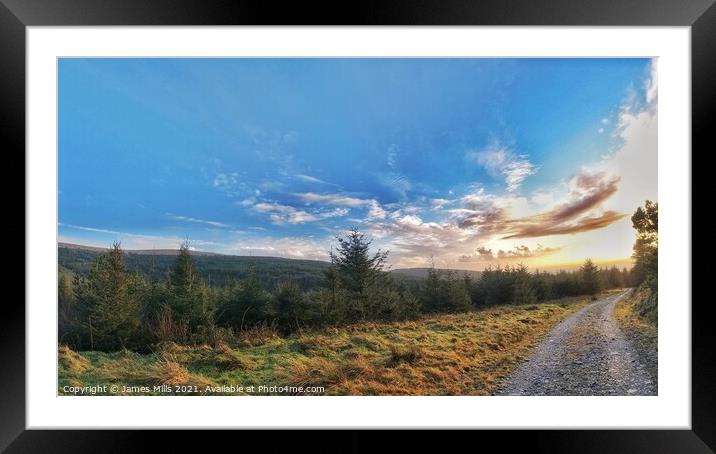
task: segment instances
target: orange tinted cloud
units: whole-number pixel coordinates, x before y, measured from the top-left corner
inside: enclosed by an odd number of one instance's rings
[[[477,228],[481,234],[499,234],[503,239],[514,238],[527,238],[584,232],[605,227],[623,218],[626,214],[610,211],[600,213],[599,207],[608,199],[617,192],[620,177],[603,173],[592,173],[580,172],[570,182],[570,191],[567,201],[546,212],[520,218],[509,218],[507,211],[495,205],[489,198],[476,196],[466,202],[466,215],[460,219],[457,224],[460,228]]]
[[[575,222],[568,224],[546,225],[538,225],[526,226],[514,233],[504,237],[504,239],[517,238],[525,238],[564,234],[573,234],[603,228],[623,218],[625,214],[612,211],[608,211],[599,216],[582,218]]]

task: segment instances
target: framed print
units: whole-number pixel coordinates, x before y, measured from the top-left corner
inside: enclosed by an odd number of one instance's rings
[[[99,444],[129,447],[140,436],[133,429],[361,429],[348,435],[357,446],[369,446],[366,429],[478,429],[497,442],[507,428],[551,451],[712,452],[714,445],[713,360],[707,303],[691,297],[691,149],[707,147],[707,115],[713,104],[715,6],[704,2],[638,2],[633,5],[547,2],[537,10],[532,2],[371,3],[349,17],[312,6],[275,11],[252,2],[167,4],[3,1],[3,113],[15,149],[25,157],[25,307],[10,307],[2,340],[7,354],[2,391],[2,446],[10,452],[83,450]],[[184,443],[184,432],[173,432],[173,442]]]

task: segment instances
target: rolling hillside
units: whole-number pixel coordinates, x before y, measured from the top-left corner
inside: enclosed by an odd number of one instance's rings
[[[260,281],[265,288],[272,288],[280,281],[290,276],[299,282],[304,289],[314,288],[321,284],[323,277],[322,272],[329,266],[328,262],[305,260],[299,260],[271,257],[243,256],[224,255],[197,251],[192,253],[198,270],[206,281],[212,285],[224,285],[232,279],[240,280],[248,274],[251,267],[254,268]],[[129,271],[136,271],[155,279],[163,279],[174,265],[178,250],[126,250],[126,264]],[[61,270],[84,274],[88,272],[93,261],[104,249],[59,243],[58,248],[58,263]]]
[[[238,256],[199,251],[192,251],[197,268],[207,282],[213,285],[224,285],[232,279],[240,280],[248,274],[250,267],[254,267],[258,277],[264,287],[270,289],[289,276],[298,281],[305,291],[322,285],[323,279],[323,271],[329,267],[329,262],[312,260],[304,260],[259,256]],[[125,250],[127,267],[132,271],[136,271],[155,279],[164,279],[173,266],[178,249],[158,249],[156,250]],[[83,274],[88,272],[93,261],[105,249],[96,247],[65,243],[58,243],[58,262],[60,271]],[[416,285],[427,276],[428,268],[391,269],[391,274],[397,279],[411,286]],[[460,276],[467,272],[473,279],[479,278],[480,272],[461,270],[453,270]]]

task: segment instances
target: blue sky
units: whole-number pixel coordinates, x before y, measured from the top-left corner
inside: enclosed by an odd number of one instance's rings
[[[396,267],[425,265],[432,255],[449,267],[480,269],[496,260],[558,265],[592,254],[587,244],[600,240],[593,233],[625,223],[625,214],[640,203],[636,197],[615,197],[624,191],[625,176],[641,180],[634,187],[649,187],[646,196],[656,200],[656,68],[650,59],[60,59],[59,64],[59,240],[104,246],[118,239],[128,248],[175,247],[188,236],[196,249],[230,253],[325,259],[333,237],[354,226],[370,234],[376,245],[391,250],[391,261]],[[622,227],[618,246],[592,248],[600,260],[612,261],[629,257],[632,235]],[[654,174],[641,175],[633,161],[648,159]]]

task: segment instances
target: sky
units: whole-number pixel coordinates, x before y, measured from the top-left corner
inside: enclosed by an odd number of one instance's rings
[[[59,60],[58,99],[58,228],[60,241],[103,247],[119,240],[126,249],[177,248],[187,237],[195,250],[235,254],[326,260],[336,237],[355,227],[373,240],[373,247],[390,250],[389,263],[394,268],[434,266],[445,268],[481,270],[488,266],[522,263],[533,269],[569,268],[589,257],[599,264],[627,266],[635,236],[628,217],[647,199],[657,201],[657,60],[637,59],[107,59],[64,58]]]

